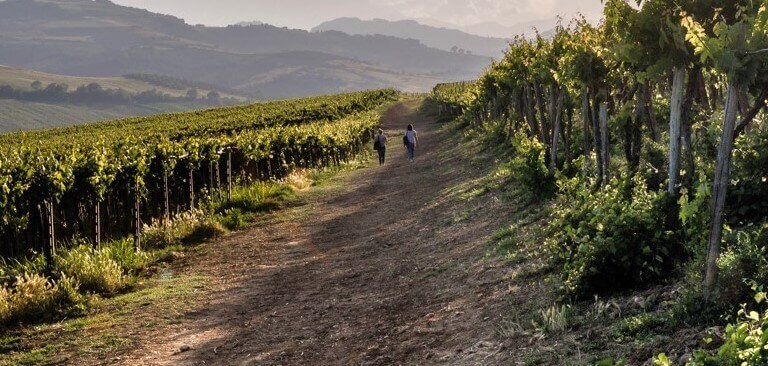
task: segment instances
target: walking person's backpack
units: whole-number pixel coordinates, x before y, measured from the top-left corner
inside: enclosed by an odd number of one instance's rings
[[[379,135],[377,135],[375,139],[374,145],[373,146],[374,150],[378,151],[379,150],[381,149],[382,145],[380,141]]]
[[[409,142],[408,138],[407,133],[403,136],[403,145],[407,146],[409,143]]]

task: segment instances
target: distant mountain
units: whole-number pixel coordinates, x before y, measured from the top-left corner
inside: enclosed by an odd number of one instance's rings
[[[0,64],[68,75],[104,77],[132,74],[154,74],[206,83],[270,98],[291,97],[351,90],[394,86],[413,91],[427,90],[437,81],[459,80],[475,77],[490,61],[489,57],[453,53],[425,46],[416,41],[381,35],[369,36],[330,32],[313,33],[265,25],[217,27],[193,26],[173,16],[155,14],[145,10],[120,6],[105,0],[7,0],[0,3]]]
[[[447,51],[455,52],[459,50],[468,51],[473,54],[499,58],[507,47],[508,39],[500,38],[484,37],[466,33],[459,30],[425,25],[412,20],[390,21],[382,19],[364,20],[357,18],[339,18],[334,20],[323,23],[312,29],[313,32],[340,31],[348,34],[363,35],[383,35],[416,40],[427,46]]]
[[[528,20],[516,23],[510,26],[506,26],[495,22],[485,22],[461,26],[448,23],[438,20],[427,18],[416,19],[421,23],[436,27],[446,27],[460,30],[471,34],[488,37],[493,37],[512,38],[518,35],[525,35],[530,38],[535,34],[534,28],[539,30],[542,34],[550,32],[554,28],[558,20],[554,17],[550,19]]]

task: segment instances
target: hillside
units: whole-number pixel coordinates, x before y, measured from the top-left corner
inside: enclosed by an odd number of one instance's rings
[[[186,96],[188,88],[172,88],[157,84],[126,77],[86,77],[54,74],[27,69],[23,69],[0,65],[0,85],[8,85],[16,89],[23,90],[31,90],[31,84],[35,81],[40,81],[44,86],[53,83],[67,84],[71,89],[85,84],[96,83],[107,89],[122,89],[130,93],[138,93],[154,89],[162,93],[177,97]],[[220,93],[222,97],[245,98],[244,96],[238,93],[234,94],[225,92],[211,85],[206,88],[197,88],[198,92],[202,94],[214,90]]]
[[[39,80],[41,89],[53,84],[62,84],[67,86],[67,92],[72,93],[80,87],[94,83],[99,85],[103,91],[118,90],[134,96],[144,93],[153,93],[153,95],[166,95],[174,100],[132,102],[98,101],[91,96],[84,98],[79,102],[68,100],[47,100],[31,98],[22,98],[0,95],[0,132],[57,127],[98,121],[108,119],[201,109],[209,106],[203,98],[210,92],[215,91],[222,98],[228,98],[227,104],[243,103],[254,98],[235,91],[224,91],[214,86],[157,76],[143,76],[147,81],[139,80],[139,76],[123,77],[84,77],[53,74],[33,70],[16,68],[0,65],[0,87],[4,88],[8,86],[19,92],[28,93],[33,91],[32,83]],[[197,101],[189,100],[187,94],[190,89],[197,90]]]
[[[36,102],[0,99],[0,133],[23,130],[43,129],[73,125],[126,117],[141,116],[170,112],[179,112],[200,109],[202,105],[191,103],[162,103],[142,105],[118,105],[96,106],[42,103]]]
[[[342,90],[366,89],[404,84],[412,85],[414,90],[426,90],[437,80],[465,79],[476,74],[491,61],[486,57],[458,54],[427,47],[416,41],[384,36],[347,35],[341,32],[314,33],[265,25],[217,27],[192,26],[175,17],[155,14],[145,10],[119,6],[108,1],[72,0],[9,0],[0,3],[0,64],[60,74],[100,77],[140,73],[159,74],[193,81],[204,82],[271,98],[318,94]],[[376,70],[372,74],[361,70]]]
[[[477,36],[454,29],[424,25],[412,20],[390,21],[382,19],[364,20],[357,18],[339,18],[321,24],[311,30],[314,32],[337,31],[355,35],[383,35],[409,39],[415,39],[427,46],[447,51],[455,51],[460,48],[473,54],[499,58],[508,44],[509,39]]]

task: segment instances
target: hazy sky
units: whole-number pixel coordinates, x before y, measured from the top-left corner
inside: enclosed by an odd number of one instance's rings
[[[244,21],[257,20],[276,25],[296,28],[309,29],[324,21],[340,17],[381,18],[393,20],[406,19],[429,19],[464,26],[485,22],[494,22],[507,26],[534,20],[551,19],[560,14],[570,19],[577,11],[593,17],[602,8],[600,0],[214,0],[113,0],[115,3],[142,8],[161,13],[174,15],[185,19],[189,23],[222,26]]]

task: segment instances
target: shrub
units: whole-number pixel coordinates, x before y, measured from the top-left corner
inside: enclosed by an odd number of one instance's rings
[[[767,123],[755,124],[752,130],[735,141],[731,182],[728,192],[727,205],[727,216],[731,222],[737,224],[741,222],[759,222],[768,218],[768,169],[768,127]]]
[[[749,311],[743,308],[739,312],[739,321],[726,327],[724,335],[724,343],[714,355],[704,350],[698,350],[693,353],[693,359],[687,364],[693,366],[730,366],[753,365],[763,365],[768,363],[768,313],[761,314],[755,311]]]
[[[751,296],[753,291],[748,282],[752,282],[760,284],[768,284],[768,249],[766,245],[768,241],[768,232],[763,227],[747,231],[738,231],[728,239],[726,248],[718,259],[717,264],[719,269],[717,302],[722,307],[728,307],[734,304],[745,303]]]
[[[527,191],[531,193],[531,197],[537,200],[542,200],[552,196],[556,190],[554,175],[549,172],[545,164],[546,147],[536,139],[532,139],[528,137],[523,133],[518,133],[513,140],[513,156],[511,162],[512,179],[517,183],[525,187]]]
[[[110,251],[106,249],[96,250],[84,245],[81,245],[62,252],[56,259],[56,265],[59,271],[65,275],[77,279],[83,290],[101,293],[113,293],[123,288],[126,283],[126,278],[120,265],[110,257]]]
[[[567,294],[586,295],[628,288],[655,281],[669,275],[672,271],[677,258],[684,252],[681,241],[677,234],[666,227],[669,199],[666,192],[649,191],[642,177],[638,174],[631,178],[625,175],[598,191],[593,191],[577,178],[561,181],[562,196],[555,206],[556,218],[551,225],[554,233],[551,243],[564,267],[564,286]]]

